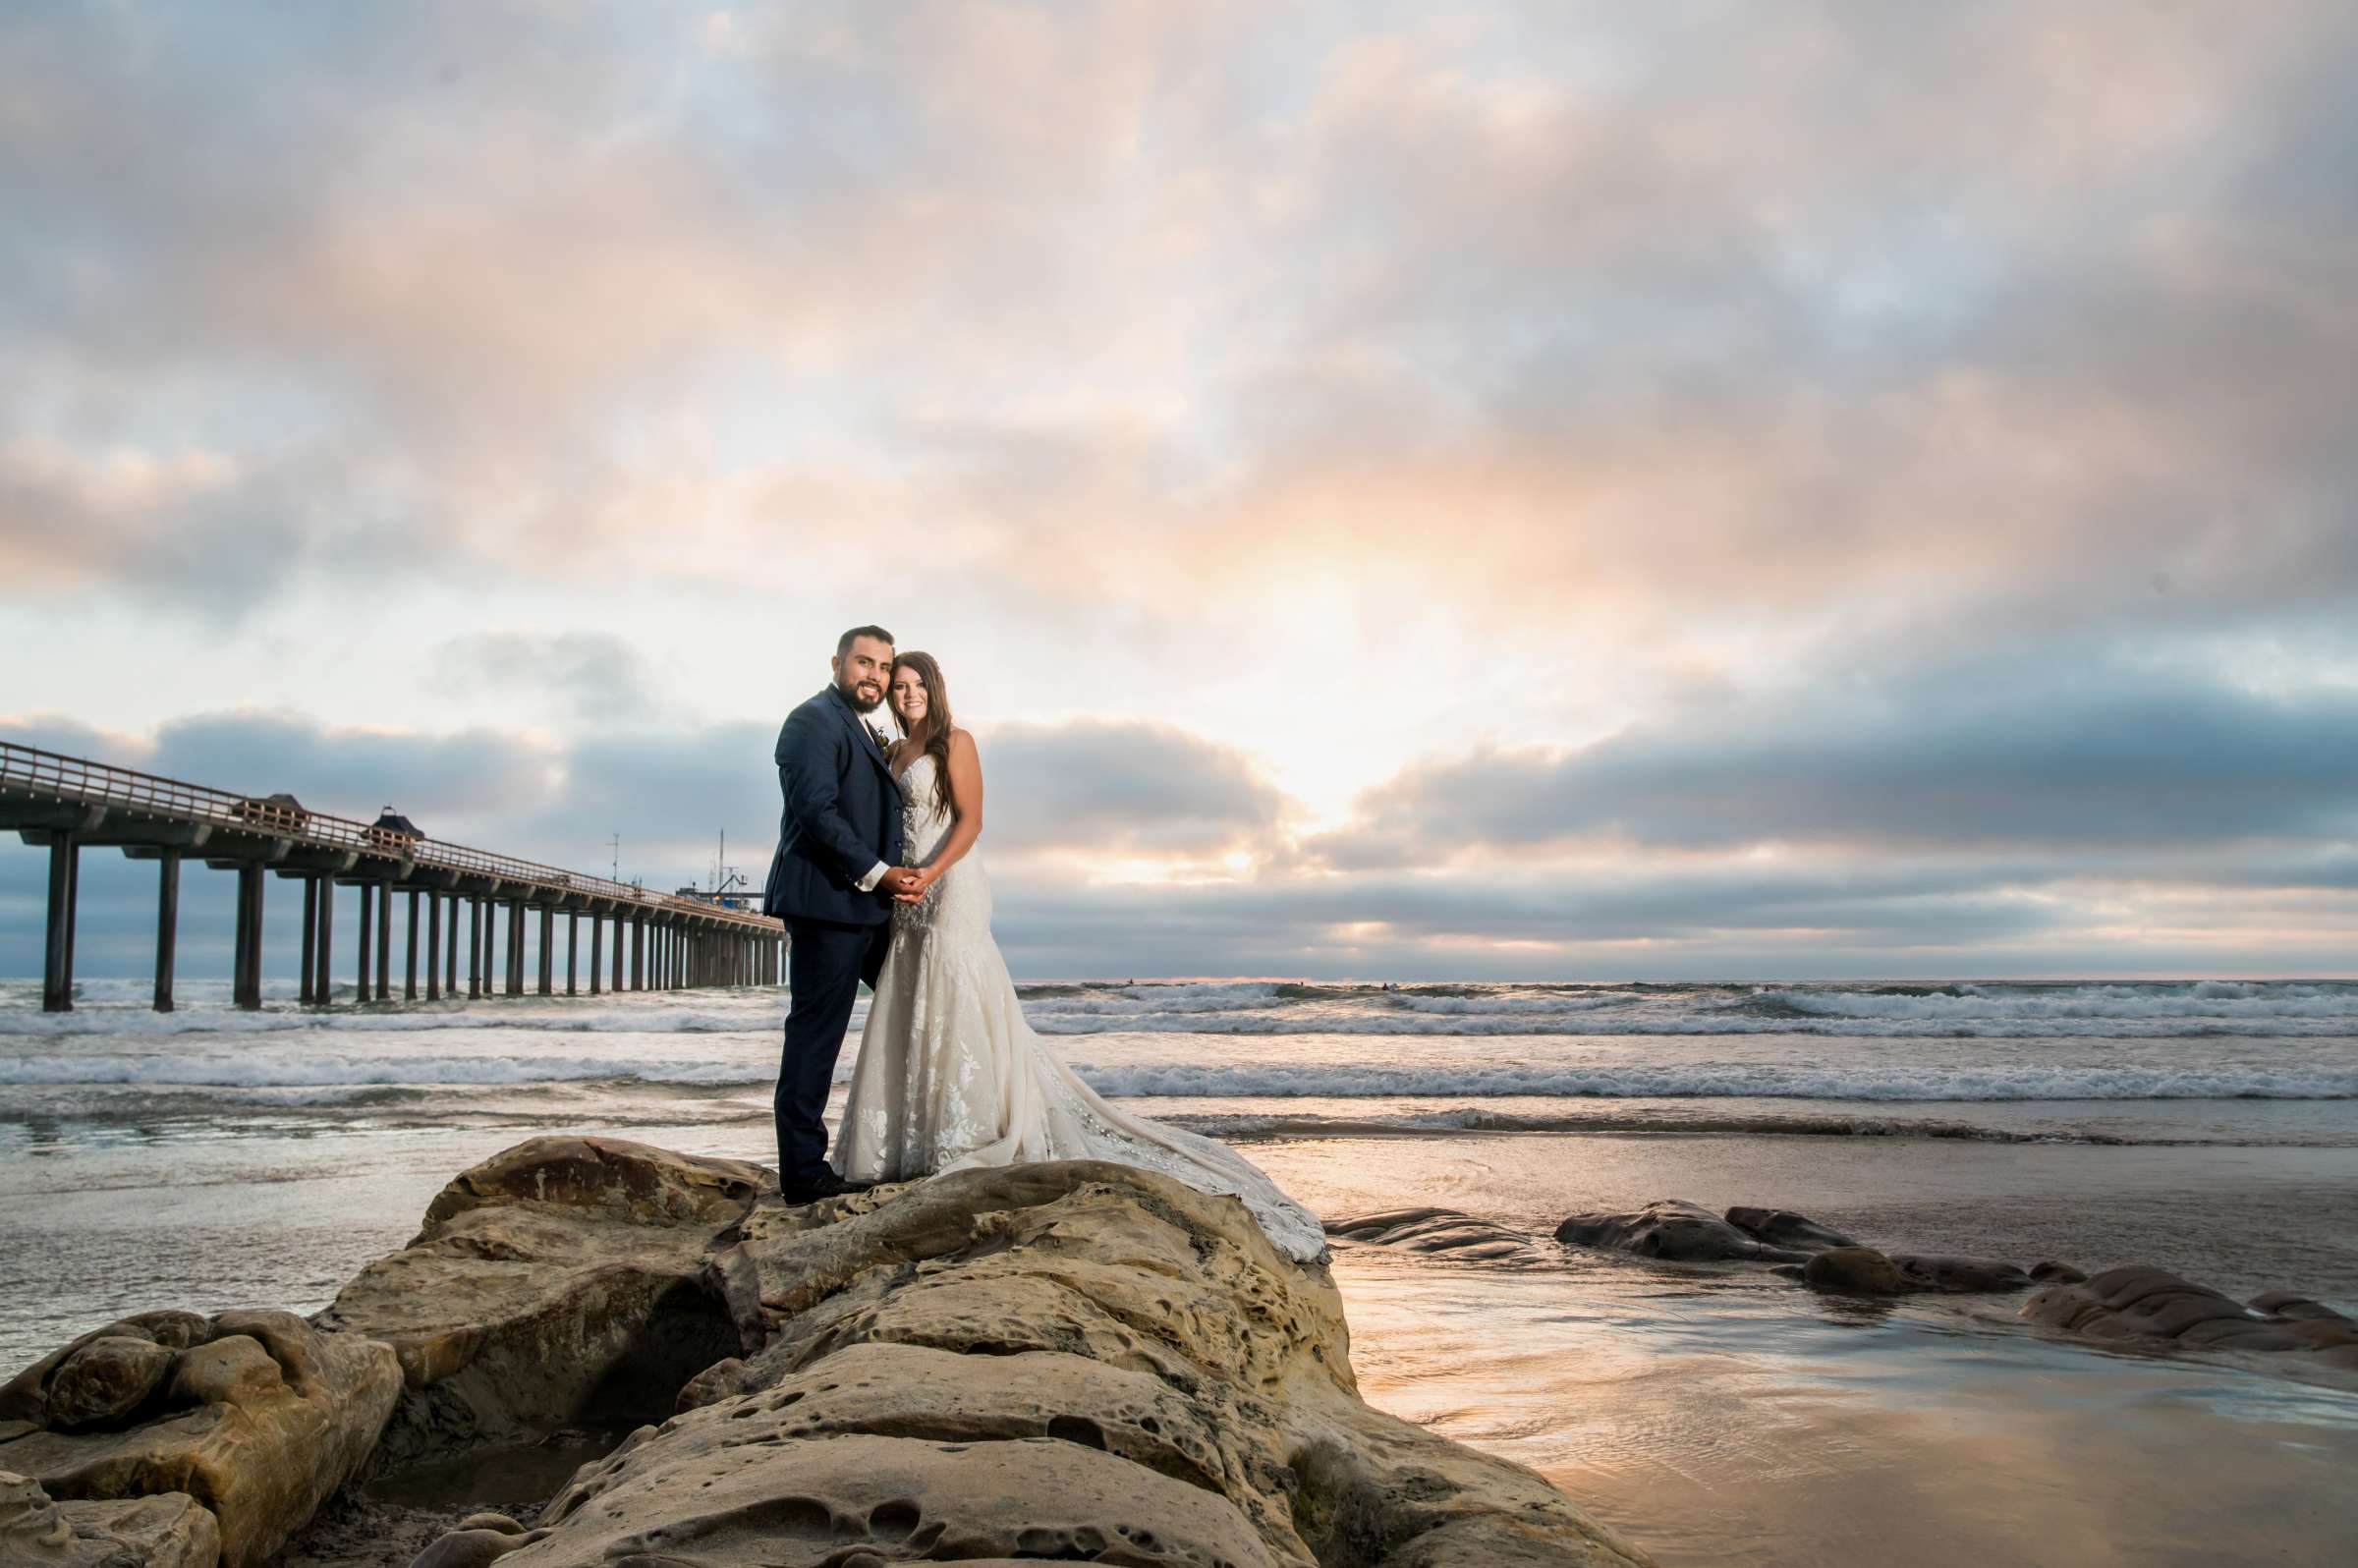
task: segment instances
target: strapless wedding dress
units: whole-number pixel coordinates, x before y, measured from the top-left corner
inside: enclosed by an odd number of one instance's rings
[[[972,851],[940,876],[920,904],[895,906],[889,948],[870,1002],[838,1142],[838,1166],[850,1180],[898,1181],[966,1168],[1078,1158],[1101,1159],[1158,1171],[1203,1192],[1238,1196],[1275,1246],[1297,1260],[1314,1260],[1326,1248],[1321,1223],[1235,1150],[1212,1140],[1125,1113],[1109,1104],[1055,1056],[1029,1026],[990,929],[991,896],[979,855]],[[924,867],[936,854],[953,820],[934,801],[934,759],[925,755],[902,775],[908,864]]]

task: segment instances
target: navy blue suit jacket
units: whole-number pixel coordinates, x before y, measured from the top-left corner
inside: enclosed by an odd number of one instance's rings
[[[782,728],[774,752],[783,801],[781,831],[764,889],[763,912],[777,918],[821,920],[857,924],[877,924],[889,917],[890,902],[878,892],[861,892],[856,885],[879,861],[897,867],[902,853],[902,798],[884,756],[862,719],[832,684],[794,709]]]

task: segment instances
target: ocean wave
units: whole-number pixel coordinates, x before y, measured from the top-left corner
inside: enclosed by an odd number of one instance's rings
[[[2358,1099],[2358,1062],[1959,1062],[1918,1053],[1911,1059],[1877,1057],[1815,1061],[1611,1062],[1405,1065],[1392,1061],[1074,1063],[1098,1092],[1117,1097],[1292,1098],[1481,1097],[1743,1098],[1872,1101]],[[632,1082],[712,1091],[770,1084],[772,1068],[767,1058],[624,1055],[353,1052],[321,1048],[102,1054],[37,1053],[0,1058],[0,1087],[126,1086],[273,1090],[350,1086],[463,1086]],[[847,1081],[857,1052],[846,1050],[836,1064],[836,1082]]]
[[[2358,1016],[2174,1017],[2162,1012],[2142,1017],[2010,1017],[1980,1020],[1956,1017],[1834,1017],[1803,1011],[1640,1016],[1473,1011],[1441,1017],[1419,1013],[1288,1014],[1280,1012],[1102,1015],[1028,1011],[1031,1026],[1041,1035],[1065,1036],[1129,1033],[1243,1036],[1729,1036],[1767,1035],[1890,1038],[2057,1038],[2349,1037],[2358,1035]]]
[[[2090,985],[2065,988],[1958,986],[1922,991],[1784,989],[1758,999],[1758,1003],[1779,1005],[1801,1015],[1864,1020],[1955,1021],[2165,1020],[2175,1023],[2300,1019],[2358,1021],[2358,988],[2206,981],[2171,987]]]
[[[2249,1067],[2015,1066],[1702,1064],[1662,1067],[1624,1065],[1576,1067],[1468,1066],[1431,1069],[1371,1064],[1075,1065],[1098,1092],[1117,1097],[1302,1098],[1528,1097],[1717,1098],[1940,1102],[2213,1099],[2358,1099],[2358,1066],[2275,1070]]]
[[[1994,1128],[1962,1121],[1812,1114],[1722,1114],[1630,1110],[1524,1115],[1470,1105],[1427,1112],[1360,1117],[1327,1113],[1182,1113],[1165,1118],[1175,1126],[1236,1143],[1320,1138],[1446,1136],[1452,1134],[1544,1133],[1845,1137],[1946,1140],[2007,1144],[2071,1144],[2100,1146],[2206,1144],[2214,1140],[2126,1137],[2085,1129],[2023,1131]]]

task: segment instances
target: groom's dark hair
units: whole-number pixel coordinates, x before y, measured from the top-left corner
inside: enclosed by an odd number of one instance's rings
[[[839,658],[847,655],[854,642],[863,637],[884,642],[888,646],[894,645],[895,641],[890,633],[881,627],[873,625],[863,625],[844,632],[839,639],[835,655]]]

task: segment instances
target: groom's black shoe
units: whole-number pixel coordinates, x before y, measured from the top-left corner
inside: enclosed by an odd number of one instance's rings
[[[830,1169],[822,1176],[809,1182],[781,1185],[781,1198],[787,1205],[797,1206],[823,1199],[869,1191],[875,1183],[849,1181]]]

